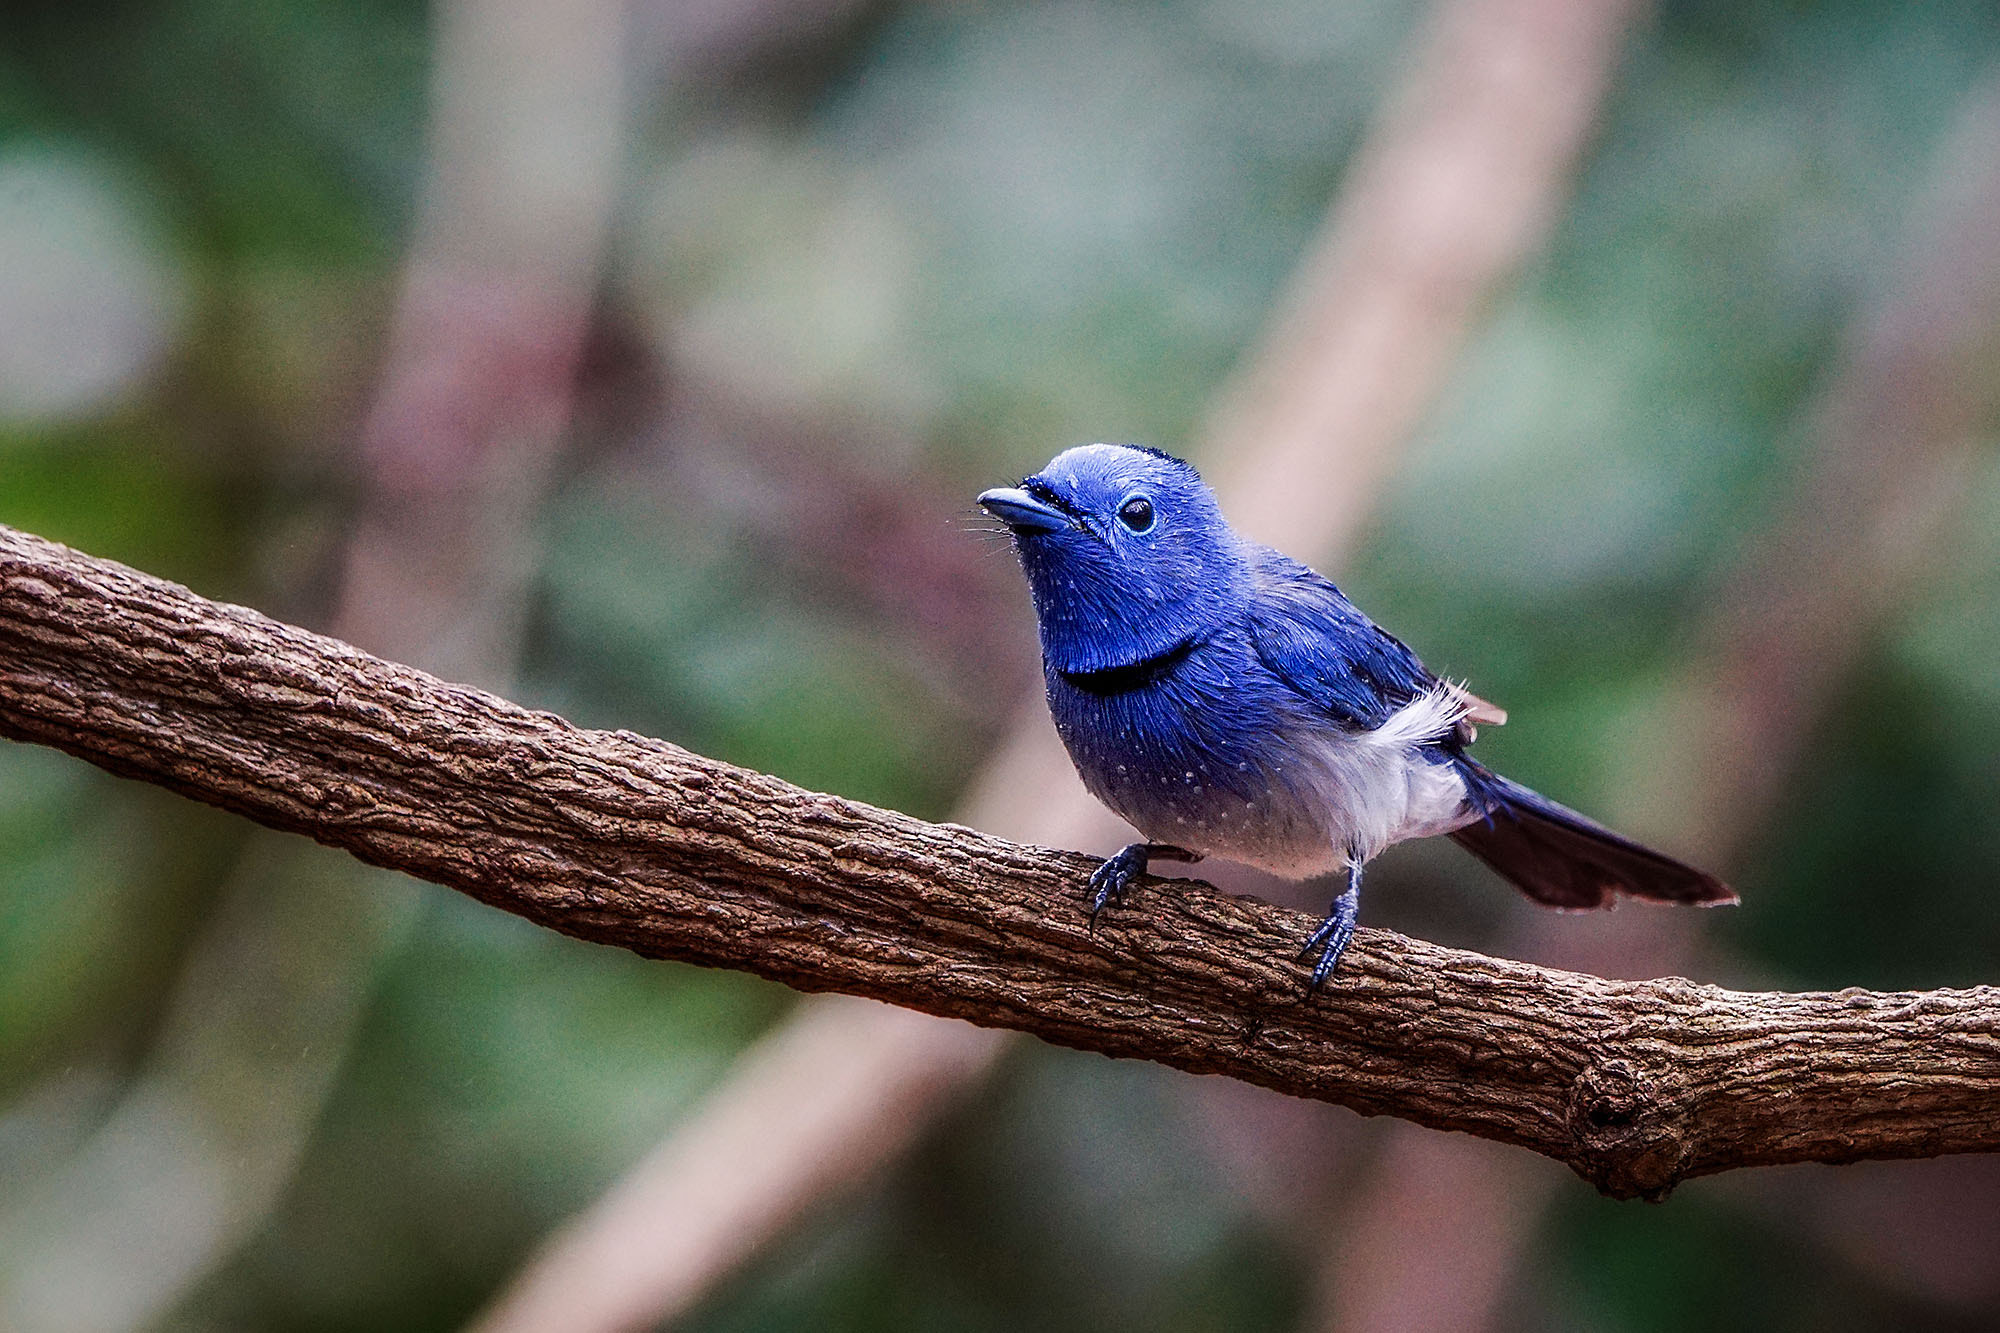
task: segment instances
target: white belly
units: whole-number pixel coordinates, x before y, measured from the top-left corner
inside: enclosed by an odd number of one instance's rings
[[[1354,732],[1327,725],[1308,726],[1273,744],[1263,768],[1263,791],[1246,799],[1217,799],[1195,813],[1183,808],[1174,812],[1121,810],[1148,838],[1255,866],[1285,878],[1304,880],[1344,869],[1352,859],[1366,861],[1394,842],[1444,833],[1473,821],[1464,783],[1452,766],[1423,758],[1417,746],[1438,736],[1456,722],[1455,702],[1434,695],[1411,703],[1373,732]]]

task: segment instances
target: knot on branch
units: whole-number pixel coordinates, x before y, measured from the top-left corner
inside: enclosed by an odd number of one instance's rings
[[[1569,1163],[1576,1172],[1613,1198],[1661,1201],[1684,1176],[1691,1157],[1690,1126],[1684,1099],[1669,1093],[1672,1076],[1625,1057],[1595,1058],[1574,1081],[1567,1107],[1568,1126],[1574,1145]]]

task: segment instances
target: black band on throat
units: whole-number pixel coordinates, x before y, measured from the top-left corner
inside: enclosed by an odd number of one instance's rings
[[[1083,692],[1100,697],[1120,694],[1152,684],[1172,672],[1198,645],[1199,637],[1190,637],[1162,653],[1136,662],[1090,671],[1058,671],[1063,680]]]

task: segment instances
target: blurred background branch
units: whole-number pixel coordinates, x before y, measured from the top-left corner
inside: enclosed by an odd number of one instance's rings
[[[1935,547],[1985,446],[1977,430],[2000,406],[1992,381],[1978,372],[2000,324],[2000,80],[1989,80],[1969,93],[1913,204],[1894,260],[1842,344],[1842,354],[1796,426],[1810,448],[1794,493],[1751,541],[1703,617],[1699,651],[1665,692],[1625,778],[1634,793],[1621,799],[1625,820],[1713,865],[1736,867],[1784,792],[1852,665],[1936,565]],[[1355,1242],[1338,1250],[1326,1279],[1332,1328],[1466,1329],[1491,1326],[1532,1230],[1522,1225],[1524,1210],[1554,1194],[1560,1179],[1465,1141],[1394,1132],[1346,1216]],[[1568,930],[1532,920],[1496,944],[1509,953],[1602,975],[1710,974],[1718,965],[1682,922],[1610,915],[1594,929]],[[1441,1285],[1414,1255],[1440,1247],[1462,1257],[1459,1282]]]
[[[346,475],[358,493],[340,550],[331,633],[458,678],[503,687],[512,675],[535,548],[527,538],[565,434],[626,134],[624,0],[586,0],[556,9],[509,0],[456,0],[437,8],[428,183],[372,404]],[[263,837],[248,845],[174,984],[142,1072],[92,1136],[0,1211],[0,1322],[12,1327],[116,1330],[150,1327],[251,1236],[286,1187],[337,1081],[379,973],[421,909],[407,889]],[[311,973],[296,974],[289,959],[311,956]]]

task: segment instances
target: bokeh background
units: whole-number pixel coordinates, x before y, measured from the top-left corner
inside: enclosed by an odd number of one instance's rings
[[[2000,12],[1989,3],[1262,0],[862,3],[857,0],[38,0],[8,5],[0,47],[0,519],[596,725],[633,728],[830,792],[1082,846],[1113,842],[1050,771],[1026,594],[968,498],[1080,440],[1143,440],[1191,454],[1247,528],[1322,562],[1371,614],[1514,715],[1480,745],[1495,766],[1724,869],[1745,900],[1727,913],[1545,917],[1449,846],[1398,848],[1372,874],[1362,922],[1567,966],[1754,986],[1922,988],[1993,981],[2000,922]],[[596,949],[35,748],[0,745],[0,1325],[21,1329],[1178,1329],[1972,1329],[2000,1324],[2000,1171],[1988,1160],[1769,1170],[1689,1183],[1664,1205],[1610,1204],[1547,1162],[1230,1084],[797,997],[770,983]],[[1217,871],[1216,881],[1313,909],[1316,894]]]

